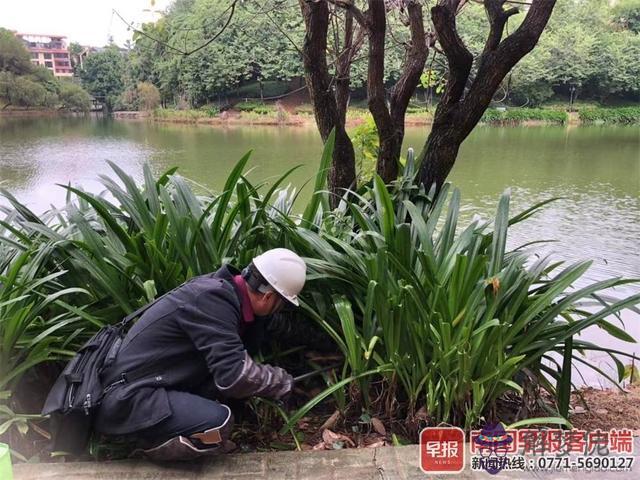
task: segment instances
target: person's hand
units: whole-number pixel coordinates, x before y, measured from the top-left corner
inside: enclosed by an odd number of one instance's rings
[[[294,381],[293,377],[283,369],[279,367],[269,367],[273,369],[274,376],[272,384],[274,387],[272,397],[274,400],[286,403],[290,397],[293,389]]]
[[[290,395],[294,384],[294,379],[290,374],[280,367],[256,363],[245,351],[245,359],[242,370],[238,378],[228,387],[216,385],[221,394],[228,397],[239,398],[246,398],[252,396],[257,396],[277,400],[282,399]]]

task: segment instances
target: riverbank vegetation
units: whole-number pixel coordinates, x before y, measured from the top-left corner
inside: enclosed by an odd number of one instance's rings
[[[180,123],[212,123],[209,119],[215,118],[221,121],[214,123],[228,123],[243,124],[266,123],[276,125],[298,124],[311,125],[314,121],[312,107],[306,103],[298,106],[290,113],[280,105],[255,102],[238,103],[232,110],[224,114],[214,107],[207,106],[197,109],[176,110],[159,108],[152,112],[151,117],[156,120]],[[552,106],[546,108],[525,108],[511,107],[489,108],[481,119],[481,123],[500,125],[545,124],[552,125],[557,124],[562,125],[568,123],[569,115],[565,110]],[[594,123],[591,119],[595,116],[604,123],[638,123],[634,107],[619,107],[621,108],[575,109],[580,112],[579,119],[585,123]],[[433,122],[434,110],[419,106],[409,106],[405,119],[405,125],[429,125]],[[346,126],[355,127],[372,118],[367,110],[355,107],[347,110]]]
[[[329,137],[313,187],[315,192],[306,205],[296,204],[298,190],[285,186],[292,169],[270,184],[250,182],[246,175],[250,155],[241,158],[219,194],[203,191],[172,169],[156,178],[146,166],[141,185],[113,164],[114,176],[102,177],[105,195],[92,194],[68,185],[68,203],[38,215],[6,191],[1,191],[7,202],[0,225],[0,369],[0,434],[18,437],[30,430],[35,436],[47,434],[46,424],[32,417],[57,372],[56,363],[69,358],[100,326],[119,321],[123,316],[195,275],[211,272],[227,261],[242,266],[263,250],[278,246],[293,248],[306,258],[309,273],[300,309],[278,318],[280,332],[261,348],[263,357],[298,374],[339,360],[340,366],[296,392],[290,412],[257,399],[240,415],[243,432],[279,427],[292,446],[301,444],[300,425],[315,412],[336,412],[332,421],[348,429],[371,425],[389,441],[415,441],[420,427],[446,422],[468,428],[490,420],[567,424],[572,362],[591,365],[584,354],[593,350],[609,352],[618,370],[614,383],[623,379],[627,355],[575,337],[586,328],[598,325],[604,333],[628,342],[634,341],[616,322],[617,313],[640,302],[640,295],[608,301],[607,291],[632,280],[613,278],[589,284],[582,279],[590,262],[567,263],[536,253],[537,241],[508,249],[509,229],[533,216],[553,198],[513,215],[508,191],[499,199],[494,218],[461,221],[462,193],[446,184],[437,197],[414,184],[417,167],[410,152],[396,181],[386,186],[377,175],[356,192],[346,192],[334,209],[326,187],[334,136]],[[40,397],[31,389],[28,396],[21,396],[22,384],[37,378]],[[543,408],[548,419],[530,419]],[[301,331],[317,333],[307,344]],[[548,392],[549,402],[541,402],[540,390]]]
[[[516,125],[537,122],[547,124],[566,124],[568,121],[568,115],[566,111],[554,109],[530,108],[504,108],[500,109],[487,109],[480,121],[491,124]]]
[[[582,123],[605,124],[640,124],[640,107],[622,107],[620,108],[611,109],[605,108],[587,108],[579,110],[579,118]]]
[[[0,105],[1,109],[16,108],[57,108],[76,111],[88,111],[91,107],[91,97],[80,85],[71,80],[55,78],[47,68],[32,65],[29,53],[21,41],[17,39],[11,31],[0,28]]]
[[[297,5],[281,6],[265,13],[250,4],[238,4],[232,24],[212,43],[195,54],[182,58],[166,46],[175,44],[183,48],[203,44],[217,28],[206,19],[222,17],[229,4],[213,0],[174,3],[159,22],[144,25],[143,31],[163,44],[139,34],[134,36],[135,45],[128,58],[128,73],[132,82],[149,81],[158,86],[164,103],[174,105],[184,101],[193,106],[249,97],[257,100],[283,95],[302,86],[297,80],[304,74],[300,53],[305,33],[304,22]],[[606,102],[617,100],[640,101],[640,72],[637,60],[640,56],[640,37],[636,20],[640,7],[637,0],[621,0],[613,5],[597,0],[559,1],[536,48],[514,68],[495,99],[517,106],[536,106],[553,98],[567,99],[571,97]],[[483,51],[488,26],[483,6],[469,1],[458,18],[457,29],[474,57]],[[387,27],[396,39],[389,38],[385,54],[385,82],[389,86],[400,76],[405,52],[402,42],[408,40],[400,16],[390,15]],[[415,94],[417,100],[433,105],[442,92],[443,82],[447,72],[445,63],[436,51],[426,64],[424,76]],[[364,98],[367,76],[366,62],[360,61],[351,66],[350,85],[354,98]],[[515,29],[524,15],[520,14],[509,19],[509,30]],[[359,54],[366,60],[367,45],[365,41]]]

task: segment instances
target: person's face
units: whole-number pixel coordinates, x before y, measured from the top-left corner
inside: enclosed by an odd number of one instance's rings
[[[279,311],[284,307],[284,300],[274,291],[270,290],[259,297],[255,300],[255,304],[253,306],[254,313],[259,316],[269,316],[273,315]]]

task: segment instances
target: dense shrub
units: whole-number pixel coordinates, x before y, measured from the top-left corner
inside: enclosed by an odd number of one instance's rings
[[[18,75],[26,74],[32,71],[32,66],[29,53],[22,42],[18,39],[12,31],[0,27],[0,71],[6,71]]]
[[[295,108],[295,112],[300,115],[312,115],[314,114],[314,110],[312,105],[308,104],[304,104],[300,105]]]
[[[251,101],[244,101],[236,104],[234,108],[242,112],[254,112],[260,114],[270,113],[274,111],[273,107],[267,105],[261,102]]]
[[[86,112],[90,110],[92,104],[91,97],[82,87],[70,81],[61,82],[59,97],[61,107],[66,109]]]
[[[406,113],[409,114],[427,114],[431,113],[427,107],[423,105],[409,105],[407,108]]]
[[[579,117],[582,123],[597,123],[620,124],[636,124],[640,123],[640,107],[622,107],[618,108],[587,108],[579,110]]]
[[[504,112],[494,108],[488,108],[480,121],[487,123],[506,124],[517,124],[529,121],[536,121],[559,124],[565,124],[568,120],[568,114],[564,111],[552,109],[522,108],[507,108]]]
[[[213,117],[217,116],[220,112],[220,109],[215,105],[205,105],[201,107],[200,106],[200,110],[205,113],[208,117]]]
[[[48,93],[45,87],[40,84],[33,81],[25,76],[16,76],[14,81],[9,91],[9,100],[12,105],[29,107],[44,106],[51,101],[47,101]]]
[[[358,184],[362,184],[371,180],[376,170],[376,165],[379,149],[379,142],[378,131],[373,118],[370,114],[363,122],[354,128],[350,134],[354,150],[356,166],[357,180]]]
[[[138,108],[144,111],[152,111],[160,105],[160,92],[156,86],[149,82],[139,82],[136,87]]]
[[[192,123],[196,123],[199,119],[209,117],[209,110],[205,109],[193,109],[179,110],[167,108],[158,108],[153,111],[154,116],[159,119],[175,120],[181,122]]]
[[[289,88],[288,83],[275,80],[271,81],[263,81],[262,84],[262,91],[261,91],[259,82],[255,82],[241,86],[233,91],[234,94],[239,97],[248,97],[257,98],[262,96],[267,97],[274,97],[286,93]]]

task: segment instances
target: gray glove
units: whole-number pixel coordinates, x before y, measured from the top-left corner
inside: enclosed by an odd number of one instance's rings
[[[278,400],[284,398],[289,395],[293,387],[293,377],[281,368],[268,365],[257,364],[245,351],[245,357],[243,367],[237,379],[228,386],[215,385],[224,396],[234,398],[246,398],[252,396],[256,396]]]

